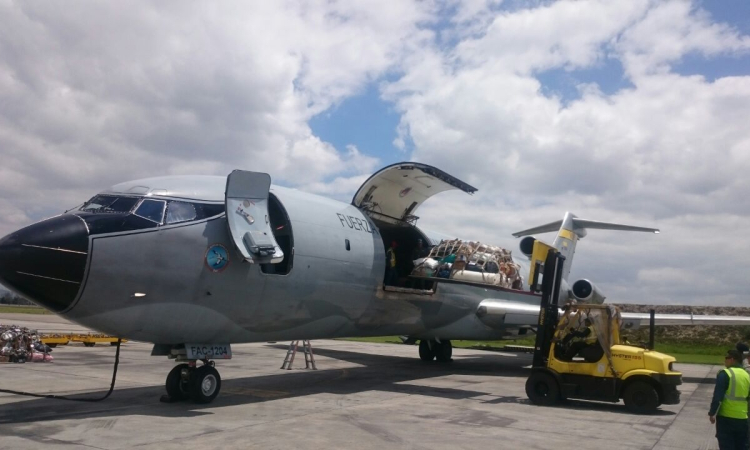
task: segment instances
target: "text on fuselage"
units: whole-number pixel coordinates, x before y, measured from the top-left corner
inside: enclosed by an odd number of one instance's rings
[[[342,227],[347,226],[352,229],[365,232],[372,234],[376,232],[367,220],[363,220],[352,216],[346,216],[337,212],[337,215],[341,223]]]

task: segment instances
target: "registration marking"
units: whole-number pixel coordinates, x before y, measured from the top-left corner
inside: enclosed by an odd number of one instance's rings
[[[231,344],[185,344],[186,354],[187,359],[193,360],[210,359],[232,359]]]

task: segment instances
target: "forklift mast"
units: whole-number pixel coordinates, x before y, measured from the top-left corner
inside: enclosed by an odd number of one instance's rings
[[[543,268],[542,292],[540,308],[540,312],[538,320],[534,353],[533,358],[532,367],[546,367],[548,357],[553,337],[557,326],[559,311],[559,298],[561,287],[563,265],[566,258],[554,249],[549,249]],[[536,273],[539,273],[538,267]]]

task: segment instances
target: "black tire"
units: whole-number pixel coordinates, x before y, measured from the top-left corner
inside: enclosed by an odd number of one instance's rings
[[[189,382],[182,379],[181,373],[183,369],[187,369],[189,364],[178,364],[168,374],[165,385],[168,397],[173,400],[185,400],[190,397],[190,393]]]
[[[45,344],[51,348],[56,348],[58,344],[54,343],[50,343],[52,344]]]
[[[623,395],[623,399],[626,406],[632,413],[641,414],[649,414],[655,412],[659,405],[659,397],[655,388],[647,382],[643,381],[633,381],[626,386]]]
[[[447,340],[443,340],[434,347],[436,360],[439,362],[452,362],[452,346],[451,341]]]
[[[190,380],[190,395],[194,402],[204,404],[212,402],[219,393],[221,386],[221,379],[219,373],[215,368],[208,365],[204,365],[196,369],[191,373]]]
[[[87,347],[94,347],[95,345],[95,343],[93,342],[84,342],[84,346]]]
[[[551,406],[557,404],[560,400],[560,392],[558,384],[554,377],[548,373],[540,372],[534,372],[527,380],[525,388],[527,395],[533,404],[545,406]]]
[[[110,342],[110,346],[117,346],[118,343],[116,342]]]
[[[435,357],[435,342],[432,343],[432,349],[430,346],[430,341],[422,339],[424,340],[420,340],[419,349],[419,356],[422,361],[432,361]]]

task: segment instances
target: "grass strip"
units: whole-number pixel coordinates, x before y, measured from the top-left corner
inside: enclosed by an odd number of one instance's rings
[[[28,314],[55,314],[50,311],[44,308],[36,306],[28,306],[4,305],[0,305],[0,313],[5,313]]]
[[[725,352],[728,348],[723,345],[712,345],[703,343],[665,342],[656,344],[656,351],[675,357],[678,363],[711,364],[723,364]],[[503,350],[506,345],[534,346],[534,337],[523,339],[495,341],[452,341],[454,348],[465,348],[481,350]],[[361,342],[403,344],[399,336],[382,336],[380,337],[368,337],[346,338],[341,340]]]

